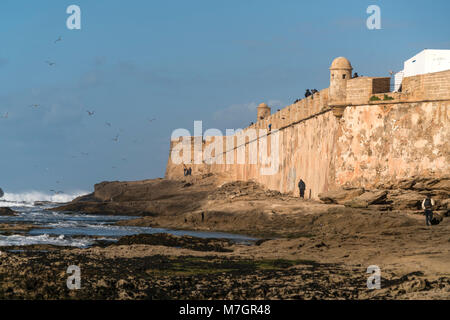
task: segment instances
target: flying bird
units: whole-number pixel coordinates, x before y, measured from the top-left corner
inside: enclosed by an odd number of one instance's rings
[[[116,137],[112,139],[114,142],[118,142],[119,135],[116,135]]]
[[[57,39],[53,42],[56,43],[62,40],[61,36],[59,36],[58,39]]]
[[[157,119],[153,118],[151,119],[147,119],[149,122],[150,123],[156,120]]]
[[[87,112],[89,116],[90,116],[94,115],[95,111],[88,111],[87,109],[86,113]]]
[[[47,60],[48,61],[44,61],[50,66],[52,66],[56,64],[57,63],[52,62]]]
[[[34,104],[30,105],[30,107],[37,108],[41,105],[38,104]]]
[[[105,122],[105,125],[109,126],[110,127],[111,127],[111,123],[107,122]]]

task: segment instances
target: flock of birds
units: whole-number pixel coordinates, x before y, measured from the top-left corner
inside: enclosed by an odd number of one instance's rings
[[[49,60],[45,60],[45,62],[49,67],[53,67],[57,64],[53,61]],[[59,190],[51,189],[49,191],[56,195],[63,194],[64,194],[64,192]],[[7,112],[1,115],[0,114],[0,119],[9,119],[10,114]],[[86,112],[89,117],[93,117],[95,114],[95,110],[86,110]],[[42,107],[42,105],[40,104],[35,104],[37,103],[29,105],[30,108],[37,109]],[[116,134],[112,139],[113,143],[118,143],[120,135]],[[62,37],[60,36],[54,41],[54,45],[55,44],[62,41]],[[147,118],[147,122],[151,123],[157,119],[155,118]],[[113,127],[112,126],[111,122],[110,122],[105,121],[105,125],[109,127]],[[81,152],[79,153],[83,156],[89,156],[89,153],[85,152]],[[122,161],[127,161],[127,159],[122,157]],[[117,169],[117,167],[112,165],[112,169]],[[138,139],[134,139],[133,142],[136,143]],[[78,156],[73,155],[72,158],[76,158]],[[61,181],[55,181],[58,185]],[[45,169],[48,171],[48,168]],[[119,130],[122,131],[122,129]]]

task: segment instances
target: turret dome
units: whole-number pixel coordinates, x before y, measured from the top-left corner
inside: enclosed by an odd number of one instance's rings
[[[330,70],[340,70],[338,69],[345,70],[351,70],[353,69],[349,60],[344,57],[339,57],[335,59],[334,59],[331,65]]]

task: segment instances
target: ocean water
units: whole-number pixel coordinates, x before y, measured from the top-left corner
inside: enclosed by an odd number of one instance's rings
[[[205,238],[224,238],[239,242],[249,242],[257,239],[241,235],[216,232],[205,232],[174,230],[158,228],[125,226],[119,226],[113,225],[119,221],[137,218],[128,216],[106,216],[90,215],[78,213],[63,213],[50,210],[60,204],[70,201],[84,193],[78,192],[71,194],[49,195],[38,192],[31,192],[21,194],[11,194],[5,193],[4,197],[0,199],[0,207],[8,207],[20,213],[16,216],[0,216],[0,224],[6,223],[11,224],[30,224],[36,227],[28,232],[15,232],[15,234],[0,234],[0,246],[22,246],[36,244],[48,244],[60,246],[68,246],[86,248],[93,245],[96,240],[111,241],[116,241],[122,236],[140,234],[169,233],[175,235],[187,235]],[[45,205],[37,206],[35,201],[49,201]]]

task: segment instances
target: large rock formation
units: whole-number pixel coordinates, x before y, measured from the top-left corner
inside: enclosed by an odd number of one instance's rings
[[[326,192],[318,195],[319,199],[325,203],[330,204],[343,204],[348,201],[357,197],[364,193],[364,189],[360,188],[356,188],[354,189],[339,189]]]
[[[0,207],[0,216],[13,216],[17,214],[17,212],[7,207]]]
[[[414,177],[410,179],[401,180],[397,183],[385,184],[379,184],[376,190],[372,190],[360,191],[363,189],[340,189],[320,194],[318,198],[325,203],[330,203],[343,204],[349,207],[356,208],[366,208],[380,210],[388,210],[417,211],[422,210],[421,205],[424,198],[429,194],[436,202],[434,209],[437,215],[435,223],[442,220],[442,216],[447,216],[450,212],[450,177],[446,176],[440,179],[424,177]]]
[[[95,185],[94,193],[74,199],[71,203],[61,206],[56,210],[65,211],[72,211],[96,214],[129,215],[134,215],[151,216],[163,213],[168,215],[181,214],[197,210],[203,201],[205,201],[210,191],[217,185],[215,180],[207,175],[195,177],[188,177],[184,180],[172,180],[158,179],[137,181],[121,182],[117,181],[109,182],[103,182]],[[201,180],[201,183],[196,183],[197,180]],[[195,187],[191,186],[195,183]]]
[[[366,208],[370,205],[383,204],[387,203],[385,201],[388,192],[384,190],[377,190],[373,191],[370,191],[366,192],[361,195],[356,197],[351,200],[344,203],[347,206],[355,208]]]

